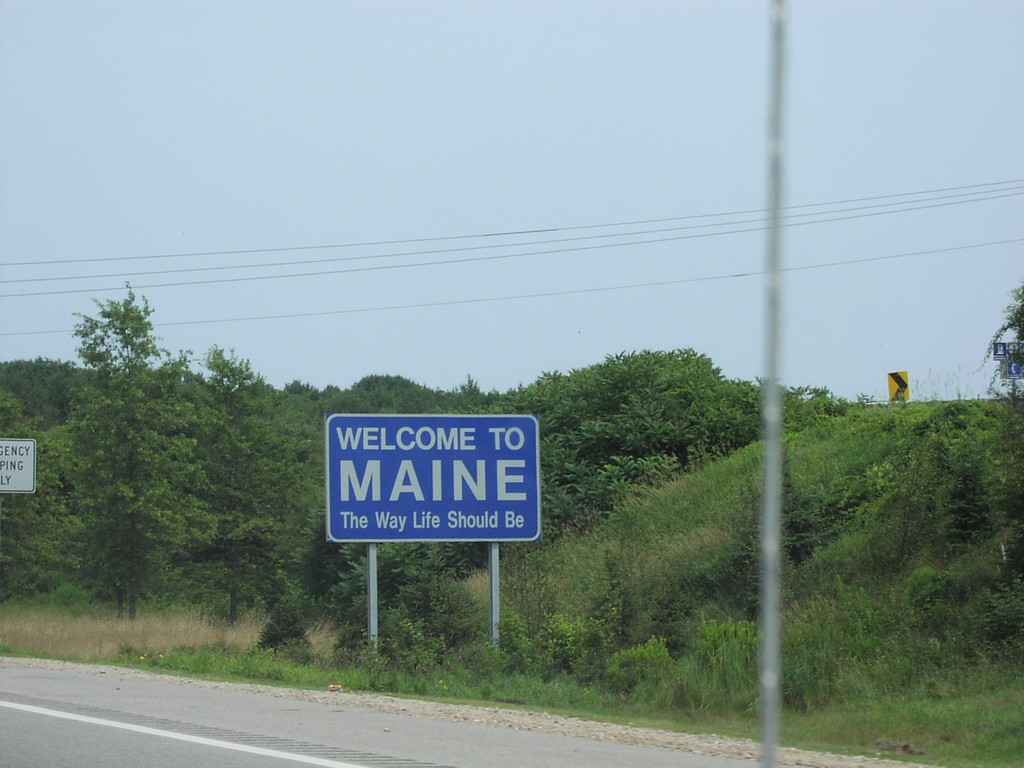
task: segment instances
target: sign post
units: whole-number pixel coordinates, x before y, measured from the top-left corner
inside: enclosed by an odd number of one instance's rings
[[[336,414],[325,417],[325,462],[326,534],[329,542],[365,542],[368,546],[368,580],[370,611],[368,626],[371,640],[376,641],[376,544],[387,542],[487,542],[491,544],[491,639],[497,642],[498,604],[498,543],[505,541],[535,541],[541,537],[539,429],[537,417],[517,415],[408,415]]]
[[[10,438],[0,438],[0,494],[9,493],[34,493],[36,482],[36,441],[32,439]],[[2,549],[0,549],[0,566],[2,566]],[[2,518],[2,509],[0,509],[0,518]]]
[[[495,542],[489,542],[489,576],[490,598],[490,634],[493,644],[497,646],[499,639],[500,607],[500,561],[499,544]]]

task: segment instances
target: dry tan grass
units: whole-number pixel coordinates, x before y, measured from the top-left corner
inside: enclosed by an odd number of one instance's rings
[[[315,623],[307,629],[306,636],[309,641],[311,656],[315,664],[323,668],[330,666],[334,658],[336,643],[335,631],[331,624],[325,621],[320,621]]]
[[[479,570],[469,575],[464,581],[465,585],[475,601],[480,605],[485,606],[489,605],[490,597],[490,578],[487,570]]]
[[[117,619],[114,613],[101,610],[89,615],[70,616],[50,609],[6,606],[0,606],[0,642],[7,646],[42,655],[69,659],[98,661],[115,659],[127,651],[140,654],[155,654],[178,648],[207,648],[212,647],[242,649],[249,647],[258,640],[263,621],[261,616],[245,616],[235,625],[188,611],[164,611],[142,614],[134,620]]]

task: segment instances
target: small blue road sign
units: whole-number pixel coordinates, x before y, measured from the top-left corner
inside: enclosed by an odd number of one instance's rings
[[[1022,366],[1021,362],[1011,361],[1006,362],[1006,374],[1008,379],[1013,380],[1020,380],[1022,377]]]
[[[325,434],[327,540],[336,542],[453,541],[532,541],[540,538],[540,473],[538,420],[533,416],[496,415],[358,415],[335,414],[327,416]]]

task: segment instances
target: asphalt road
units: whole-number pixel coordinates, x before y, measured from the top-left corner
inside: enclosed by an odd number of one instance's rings
[[[279,768],[306,765],[346,768],[560,768],[575,766],[601,768],[753,768],[755,762],[682,753],[678,751],[594,741],[582,738],[348,708],[234,691],[133,679],[119,675],[3,666],[0,670],[0,768],[201,768]]]

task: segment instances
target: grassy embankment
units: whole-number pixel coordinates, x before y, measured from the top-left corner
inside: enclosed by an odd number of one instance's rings
[[[985,639],[976,622],[1015,615],[1015,592],[1007,591],[994,603],[988,591],[999,566],[1000,521],[972,517],[970,530],[956,528],[973,503],[961,494],[962,486],[992,480],[976,477],[992,420],[983,405],[862,413],[806,434],[789,446],[787,494],[789,560],[784,628],[784,743],[819,750],[900,758],[942,766],[1008,768],[1024,765],[1024,684],[1020,646]],[[574,673],[509,672],[509,665],[484,643],[438,669],[414,671],[337,652],[329,627],[314,627],[300,656],[257,650],[261,621],[253,616],[234,628],[184,611],[144,611],[135,622],[118,621],[108,609],[69,605],[7,604],[0,606],[0,652],[132,665],[202,676],[318,688],[330,685],[452,700],[495,702],[688,731],[757,737],[755,639],[750,621],[756,589],[757,450],[750,449],[618,507],[605,525],[591,535],[539,547],[536,555],[511,560],[503,575],[510,615],[526,616],[531,608],[584,621],[599,606],[612,606],[635,646],[652,636],[667,638],[673,657],[654,674],[641,675],[625,694],[600,674],[591,682]],[[507,636],[526,656],[547,651],[509,630]],[[897,745],[908,745],[924,754],[900,755]]]

